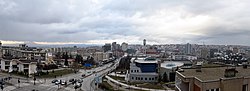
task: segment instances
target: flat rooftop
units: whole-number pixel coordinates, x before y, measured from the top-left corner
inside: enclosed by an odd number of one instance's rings
[[[202,81],[208,81],[219,80],[221,78],[234,78],[245,77],[249,77],[250,75],[250,69],[249,67],[245,69],[242,67],[236,67],[236,71],[238,71],[238,74],[237,72],[235,77],[224,77],[225,71],[225,69],[230,68],[234,68],[232,67],[217,67],[215,68],[201,68],[201,72],[196,72],[196,69],[184,69],[184,72],[178,72],[180,73],[184,76],[186,77],[184,78],[191,77],[196,77]]]

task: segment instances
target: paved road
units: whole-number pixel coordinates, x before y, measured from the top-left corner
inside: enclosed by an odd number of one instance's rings
[[[55,79],[37,79],[36,84],[37,85],[33,85],[33,80],[31,79],[27,80],[26,78],[17,77],[13,76],[15,77],[9,81],[9,82],[13,84],[12,86],[5,86],[4,91],[30,91],[34,90],[43,91],[75,91],[74,87],[73,85],[63,86],[59,86],[52,83],[50,82]],[[109,71],[110,71],[116,68],[116,66],[113,66],[113,63],[109,63],[109,64],[104,65],[100,67],[95,68],[90,70],[86,70],[82,69],[76,74],[71,74],[60,77],[55,78],[57,79],[64,80],[68,81],[68,80],[73,78],[76,79],[81,79],[83,80],[83,84],[81,88],[77,90],[90,91],[94,91],[95,86],[94,88],[92,85],[94,85],[93,82],[93,80],[97,77],[101,76]],[[1,78],[3,77],[7,77],[10,75],[6,74],[0,74]],[[18,85],[17,78],[21,78],[21,83],[19,84]],[[83,79],[82,74],[86,74],[86,78],[85,76]],[[116,61],[116,65],[117,65],[119,61]],[[94,73],[95,72],[97,73]]]

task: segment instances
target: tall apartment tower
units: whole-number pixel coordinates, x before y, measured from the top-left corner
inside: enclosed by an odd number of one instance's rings
[[[144,39],[143,42],[143,53],[146,54],[146,48],[147,50],[146,45],[146,39]]]
[[[0,58],[2,58],[3,53],[2,48],[2,44],[0,40]]]
[[[187,43],[185,47],[185,53],[187,54],[191,54],[192,48],[191,44]]]

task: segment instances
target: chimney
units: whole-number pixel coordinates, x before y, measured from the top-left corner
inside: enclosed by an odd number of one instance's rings
[[[237,73],[239,72],[235,69],[237,68],[227,68],[229,69],[225,69],[225,72],[224,77],[235,77],[236,76],[236,72]]]

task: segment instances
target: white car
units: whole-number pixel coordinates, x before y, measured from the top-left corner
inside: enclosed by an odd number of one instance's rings
[[[64,80],[62,80],[61,83],[61,85],[66,85],[66,81]]]

